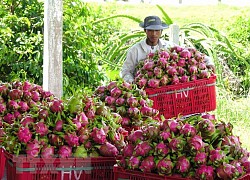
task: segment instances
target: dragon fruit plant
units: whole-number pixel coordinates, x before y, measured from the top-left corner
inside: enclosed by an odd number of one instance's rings
[[[152,54],[152,53],[148,54],[147,59],[138,63],[137,67],[137,71],[135,77],[135,82],[139,88],[157,88],[162,86],[179,84],[180,83],[185,83],[190,81],[194,81],[200,79],[208,78],[214,74],[211,70],[207,68],[205,61],[205,55],[194,48],[188,47],[175,46],[165,50],[161,50],[156,52]]]
[[[41,86],[26,81],[24,82],[0,83],[0,111],[1,115],[0,124],[3,145],[8,152],[12,154],[25,154],[34,157],[59,157],[63,158],[72,157],[104,156],[114,157],[118,155],[125,144],[124,140],[124,136],[128,132],[120,126],[121,116],[118,114],[113,113],[109,107],[103,102],[86,94],[82,94],[63,100],[56,97],[50,92],[43,90]],[[117,96],[120,94],[112,91],[113,96]]]
[[[140,129],[131,132],[131,133],[127,138],[127,143],[122,150],[122,158],[118,161],[118,165],[126,169],[145,172],[156,173],[160,175],[189,179],[200,179],[204,180],[223,179],[236,179],[248,173],[250,169],[250,160],[249,162],[250,153],[242,147],[240,142],[239,137],[233,135],[232,130],[232,126],[228,123],[224,123],[218,120],[212,114],[204,113],[206,114],[192,116],[183,120],[181,117],[163,120],[153,124],[149,124],[144,126]]]
[[[105,104],[107,106],[111,107],[112,111],[121,115],[122,118],[120,123],[124,127],[141,126],[150,122],[154,122],[158,121],[158,117],[159,111],[153,108],[152,109],[153,102],[147,97],[146,93],[143,89],[139,89],[135,84],[131,84],[119,79],[120,80],[110,82],[105,86],[98,86],[95,91],[94,95],[102,100]]]

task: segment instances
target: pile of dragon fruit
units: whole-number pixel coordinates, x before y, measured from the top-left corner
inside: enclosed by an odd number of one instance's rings
[[[188,47],[189,48],[179,46],[170,47],[169,50],[161,50],[154,53],[149,53],[146,60],[139,62],[137,66],[137,71],[135,75],[135,83],[141,88],[155,88],[168,85],[174,85],[187,82],[192,81],[199,79],[209,78],[213,74],[212,70],[208,69],[206,65],[205,60],[206,55],[200,52],[194,48]]]
[[[104,103],[112,109],[112,111],[120,115],[122,119],[120,123],[121,123],[122,127],[139,127],[145,124],[152,122],[156,122],[160,119],[158,117],[159,111],[153,108],[153,101],[148,98],[145,90],[138,88],[135,84],[131,84],[126,82],[122,80],[113,81],[109,82],[106,86],[98,86],[94,92],[95,96],[100,98]]]
[[[222,179],[227,180],[232,179],[236,179],[247,173],[250,173],[250,164],[249,157],[250,153],[242,147],[239,138],[232,133],[233,128],[231,124],[216,120],[215,116],[207,113],[200,115],[192,116],[185,119],[177,118],[167,119],[156,124],[150,124],[132,132],[127,138],[128,142],[124,148],[122,154],[122,159],[117,164],[125,169],[154,173],[161,175],[170,176],[178,178],[211,180],[214,179]]]
[[[87,95],[83,94],[71,97],[63,101],[54,96],[51,92],[44,91],[41,86],[26,81],[21,83],[17,81],[9,83],[0,83],[0,128],[2,144],[7,151],[12,154],[25,154],[34,157],[60,157],[64,158],[71,157],[87,157],[106,156],[113,157],[117,156],[125,144],[124,137],[128,132],[120,126],[119,121],[116,114],[111,112],[110,108],[106,106],[103,102]]]

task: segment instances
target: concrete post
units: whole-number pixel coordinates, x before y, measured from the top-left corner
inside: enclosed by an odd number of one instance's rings
[[[175,24],[171,24],[170,27],[169,39],[170,41],[176,43],[174,44],[179,44],[179,30],[180,32],[179,26]]]
[[[62,31],[63,19],[62,21],[63,15],[63,0],[45,0],[44,3],[44,41],[43,64],[43,86],[44,90],[50,91],[59,98],[61,98],[63,93],[63,75],[62,52]]]

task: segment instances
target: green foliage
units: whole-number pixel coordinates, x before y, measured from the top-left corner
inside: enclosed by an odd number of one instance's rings
[[[64,93],[71,93],[77,88],[93,89],[98,85],[105,80],[105,68],[101,66],[101,59],[104,51],[103,49],[111,34],[118,29],[120,24],[111,20],[95,24],[95,20],[108,15],[112,13],[111,9],[104,9],[100,6],[92,6],[79,0],[73,1],[66,0],[63,4],[63,75]],[[4,0],[0,7],[0,43],[0,66],[0,79],[6,82],[10,82],[14,79],[26,79],[37,84],[42,84],[43,46],[43,20],[44,6],[41,1],[33,0]]]

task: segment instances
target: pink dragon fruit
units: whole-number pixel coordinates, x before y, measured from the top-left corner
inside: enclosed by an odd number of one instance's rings
[[[170,59],[174,61],[176,61],[177,60],[179,56],[177,52],[173,51],[175,52],[170,53]]]
[[[130,109],[129,107],[127,111],[128,115],[132,118],[134,118],[138,119],[139,118],[141,113],[140,114],[140,110],[136,107],[130,107]]]
[[[176,69],[179,76],[181,76],[185,74],[186,72],[186,70],[182,67],[177,67]]]
[[[180,133],[188,137],[194,137],[192,136],[196,135],[197,132],[195,127],[192,125],[187,123],[183,125],[180,130]]]
[[[42,138],[42,136],[46,136],[48,133],[49,132],[48,129],[47,125],[43,122],[39,121],[41,122],[37,122],[35,125],[35,129],[36,133],[40,135]]]
[[[223,162],[223,164],[222,164],[218,167],[216,169],[216,173],[219,178],[226,180],[230,180],[235,178],[235,175],[234,175],[237,170],[236,170],[235,166],[232,165],[227,163]]]
[[[105,86],[98,86],[95,91],[95,93],[100,94],[105,92],[106,88]]]
[[[207,162],[207,157],[208,157],[206,153],[204,152],[197,152],[194,158],[194,161],[196,165],[206,164]]]
[[[215,131],[215,126],[213,122],[211,120],[207,119],[202,119],[204,120],[199,121],[198,126],[198,128],[202,135],[202,137],[206,137],[212,135]]]
[[[64,142],[63,138],[55,134],[48,134],[49,141],[51,145],[56,146],[60,146],[64,144],[63,140]]]
[[[201,62],[198,64],[198,68],[201,70],[205,70],[206,68],[206,63],[205,62]]]
[[[35,91],[31,91],[31,99],[36,102],[40,101],[41,96],[39,92]]]
[[[185,146],[185,142],[183,138],[181,137],[183,136],[177,136],[179,137],[175,137],[171,139],[169,139],[169,148],[170,148],[172,152],[176,152],[181,151],[183,150]]]
[[[25,127],[31,125],[29,124],[33,124],[35,121],[35,119],[29,114],[26,115],[21,119],[20,124]]]
[[[125,99],[121,97],[120,96],[117,100],[116,98],[115,104],[116,102],[116,105],[121,106],[123,106],[125,102]]]
[[[214,170],[214,168],[212,166],[202,165],[200,166],[196,169],[196,173],[195,177],[198,179],[203,180],[214,180],[215,175]]]
[[[51,111],[55,113],[62,112],[64,108],[64,106],[62,100],[55,99],[49,103],[49,107]]]
[[[226,156],[225,154],[221,149],[217,148],[218,149],[214,149],[210,151],[209,160],[215,167],[217,167],[224,161]]]
[[[27,112],[29,110],[29,106],[28,106],[27,102],[23,101],[20,101],[18,104],[20,108],[19,107],[19,111],[23,113],[23,112]]]
[[[80,112],[77,116],[78,117],[76,117],[79,122],[81,123],[81,127],[84,127],[89,124],[88,118],[84,112]]]
[[[63,145],[59,147],[58,153],[59,157],[63,158],[67,158],[72,156],[72,148],[66,145]]]
[[[163,70],[166,66],[168,62],[167,63],[167,58],[161,57],[160,57],[157,62],[157,65],[163,68]]]
[[[127,140],[131,142],[132,143],[136,143],[140,142],[144,140],[144,135],[142,130],[140,129],[133,131],[127,138]]]
[[[175,85],[180,83],[179,78],[177,75],[174,75],[171,79],[171,84]]]
[[[94,141],[99,144],[103,144],[107,141],[106,137],[106,133],[104,132],[103,128],[99,128],[101,129],[94,127],[92,133],[91,131],[91,136]]]
[[[168,74],[167,76],[166,74],[162,76],[160,80],[160,86],[164,86],[168,84],[170,81],[169,76],[168,78]]]
[[[37,140],[33,140],[33,141],[27,143],[26,148],[26,153],[28,156],[37,157],[38,157],[38,156],[40,152],[40,145],[38,141]]]
[[[43,146],[41,150],[41,157],[44,158],[53,158],[54,156],[55,149],[54,146]]]
[[[190,65],[197,65],[197,62],[195,58],[191,58],[186,62]]]
[[[123,152],[123,156],[126,157],[131,157],[133,154],[135,146],[132,144],[128,144],[124,147]]]
[[[177,66],[180,67],[184,67],[186,65],[186,61],[185,58],[179,58],[178,63],[177,61]]]
[[[199,151],[203,149],[204,147],[205,146],[201,136],[197,135],[194,135],[194,136],[188,139],[188,144],[192,152],[193,151]]]
[[[26,143],[30,141],[32,137],[32,133],[30,131],[28,127],[20,127],[18,131],[17,136],[20,142]]]
[[[147,78],[143,77],[139,79],[137,83],[140,89],[141,88],[142,88],[146,86],[147,84]]]
[[[152,156],[147,156],[146,158],[141,161],[141,163],[140,167],[139,167],[141,171],[146,172],[153,172],[151,171],[155,170],[156,166],[156,164],[154,160],[154,157]]]
[[[110,81],[106,87],[106,89],[110,91],[112,89],[115,87],[117,87],[117,82],[115,81]]]
[[[147,71],[152,70],[153,70],[154,66],[155,66],[154,61],[153,61],[149,60],[151,61],[146,61],[143,67],[144,70],[149,70]]]
[[[128,169],[130,169],[134,170],[138,169],[141,161],[140,159],[142,158],[140,157],[131,156],[128,162]]]
[[[8,95],[10,100],[17,100],[21,99],[23,93],[22,92],[20,89],[13,89],[9,91]]]
[[[110,90],[110,93],[112,97],[116,97],[117,98],[122,94],[122,90],[120,89],[118,88],[120,87],[114,87],[114,88]]]
[[[209,71],[205,69],[206,70],[201,70],[199,74],[199,78],[202,79],[211,77],[210,76],[210,75]]]
[[[6,123],[11,124],[13,124],[15,120],[15,118],[14,114],[10,113],[7,113],[4,117],[3,119]]]
[[[49,111],[45,108],[43,108],[45,109],[41,108],[38,113],[38,118],[44,120],[46,120],[47,119],[49,115]]]
[[[169,153],[169,149],[164,142],[160,142],[156,145],[155,149],[155,153],[160,156],[163,157],[164,157]]]
[[[148,83],[148,87],[153,88],[158,88],[160,84],[160,80],[155,78],[151,78],[150,80],[149,78],[147,85]]]
[[[180,173],[187,173],[189,171],[190,167],[190,163],[189,159],[188,159],[184,156],[180,156],[182,157],[178,157],[175,168],[176,168],[176,170]]]
[[[160,51],[159,53],[159,57],[162,58],[169,59],[170,56],[168,52],[166,51]]]
[[[20,106],[19,105],[17,101],[13,100],[9,100],[9,102],[7,104],[8,109],[13,110],[18,110]]]
[[[150,152],[152,149],[152,148],[149,143],[150,142],[145,141],[143,142],[141,142],[135,146],[133,155],[137,157],[138,156],[147,156]]]
[[[106,142],[100,146],[99,151],[102,156],[109,157],[116,157],[118,154],[119,153],[117,147],[112,144],[108,142]]]
[[[160,68],[156,66],[153,71],[155,76],[155,77],[160,78],[161,78],[163,74],[163,70]]]
[[[176,69],[177,68],[175,68],[171,66],[170,65],[167,71],[168,75],[173,76],[177,74],[178,73]]]
[[[159,136],[160,134],[160,139],[164,141],[165,142],[170,138],[171,140],[172,137],[170,132],[166,131],[164,131],[160,132]]]
[[[181,55],[179,56],[186,59],[190,59],[192,54],[190,52],[188,49],[183,49],[179,54]]]
[[[171,175],[174,167],[174,165],[170,158],[166,157],[162,159],[157,162],[156,166],[157,172],[161,175]]]
[[[128,98],[127,99],[127,103],[129,106],[130,107],[137,107],[139,103],[136,97],[132,96]]]
[[[75,147],[79,146],[79,139],[78,135],[74,132],[75,133],[67,133],[64,137],[65,140],[67,144],[71,147]]]
[[[182,83],[189,82],[189,76],[185,75],[184,75],[180,77],[180,82]]]
[[[198,73],[198,69],[196,65],[192,65],[188,67],[188,72],[192,75],[193,74],[197,74]]]

